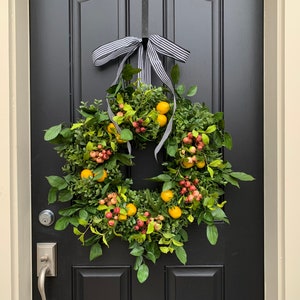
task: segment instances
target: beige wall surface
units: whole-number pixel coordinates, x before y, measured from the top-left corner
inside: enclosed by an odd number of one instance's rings
[[[0,139],[1,143],[0,152],[1,161],[0,184],[0,205],[1,209],[0,226],[1,230],[0,251],[0,299],[11,300],[31,300],[31,252],[30,179],[30,169],[29,92],[29,50],[28,1],[20,0],[0,0],[0,64],[1,68],[0,77]]]
[[[300,204],[298,193],[300,156],[298,152],[300,141],[297,124],[300,106],[300,1],[292,0],[265,0],[265,152],[265,278],[266,300],[300,300],[300,285],[298,281],[300,266],[300,243],[298,239],[298,215]],[[29,54],[28,1],[20,0],[0,0],[0,63],[1,67],[0,78],[0,138],[1,142],[0,153],[1,160],[0,191],[1,214],[0,223],[1,232],[0,253],[0,298],[7,300],[31,300],[31,246],[30,223],[30,155],[29,130]]]

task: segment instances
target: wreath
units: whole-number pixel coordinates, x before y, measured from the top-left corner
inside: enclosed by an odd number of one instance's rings
[[[213,113],[203,104],[191,102],[188,98],[196,95],[197,87],[193,86],[185,93],[185,87],[179,83],[179,70],[177,64],[172,68],[171,76],[176,92],[177,108],[174,114],[172,130],[164,144],[164,172],[150,179],[160,183],[158,190],[135,190],[131,188],[132,179],[124,176],[124,166],[131,166],[134,162],[134,157],[126,151],[128,142],[135,147],[145,148],[149,142],[159,143],[164,133],[166,124],[171,117],[173,103],[170,99],[170,92],[163,86],[157,87],[133,80],[133,75],[140,71],[127,64],[118,83],[108,89],[108,99],[114,114],[113,122],[99,100],[95,100],[92,104],[81,103],[79,110],[82,117],[79,121],[70,125],[62,124],[56,125],[46,130],[44,140],[56,144],[55,151],[67,161],[62,168],[64,176],[50,176],[46,177],[50,185],[48,200],[49,204],[56,202],[69,202],[69,206],[59,210],[60,217],[55,224],[55,230],[64,230],[70,225],[82,245],[90,247],[90,261],[101,256],[103,245],[109,246],[109,242],[116,236],[129,243],[130,254],[136,257],[134,267],[139,282],[144,282],[149,276],[148,260],[155,263],[161,254],[174,253],[182,264],[187,263],[187,255],[183,245],[188,241],[187,227],[194,222],[206,224],[206,233],[208,241],[213,245],[217,243],[218,233],[215,221],[229,222],[223,208],[226,201],[223,197],[225,186],[229,183],[238,187],[239,180],[248,181],[255,179],[250,175],[242,172],[234,172],[229,162],[224,160],[222,148],[232,149],[232,140],[230,134],[224,131],[224,121],[222,112]]]

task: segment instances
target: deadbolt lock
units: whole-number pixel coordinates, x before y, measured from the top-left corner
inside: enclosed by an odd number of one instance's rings
[[[41,211],[39,215],[39,220],[40,224],[44,225],[45,226],[50,226],[54,223],[55,219],[55,215],[54,214],[51,210],[46,209],[46,210]]]

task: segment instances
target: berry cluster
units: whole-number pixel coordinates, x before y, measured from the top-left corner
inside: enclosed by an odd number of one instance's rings
[[[199,180],[198,179],[194,179],[191,183],[191,181],[187,179],[179,181],[179,186],[180,184],[181,188],[180,194],[184,196],[185,196],[185,203],[192,203],[193,201],[194,200],[199,201],[202,199],[202,195],[199,191],[196,186],[199,182]]]
[[[148,226],[149,223],[153,222],[155,232],[156,231],[160,231],[162,227],[162,226],[161,222],[164,220],[164,216],[160,215],[159,215],[155,217],[151,217],[151,214],[147,211],[145,211],[143,216],[137,219],[136,224],[134,227],[134,228],[136,231],[140,231],[142,234],[146,234]]]
[[[192,132],[188,132],[187,136],[184,137],[182,141],[183,143],[187,145],[191,145],[194,144],[194,146],[192,146],[189,148],[189,152],[192,154],[195,154],[197,150],[200,151],[204,148],[205,145],[202,140],[202,135],[200,134],[196,137],[193,136]]]
[[[100,144],[97,146],[98,150],[94,150],[90,152],[90,157],[95,161],[100,164],[101,164],[108,160],[112,154],[112,151],[109,149],[103,149],[103,146]]]
[[[120,207],[115,207],[115,208],[105,213],[105,216],[108,220],[108,225],[112,227],[116,224],[115,223],[119,218],[120,211]]]
[[[135,128],[135,132],[138,133],[144,133],[146,131],[146,127],[143,125],[144,121],[143,119],[139,119],[136,121],[132,122],[132,126]]]
[[[109,206],[114,205],[117,203],[117,193],[115,192],[111,192],[113,193],[109,193],[104,199],[100,199],[99,202],[100,205],[105,205]]]
[[[119,106],[118,104],[120,111],[119,110],[116,114],[116,116],[123,117],[124,115],[123,108],[124,110],[124,104],[123,103],[119,103]]]

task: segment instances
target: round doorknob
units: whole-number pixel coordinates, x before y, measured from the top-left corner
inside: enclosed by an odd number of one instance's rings
[[[54,223],[55,219],[55,215],[54,214],[51,210],[46,209],[46,210],[41,211],[39,215],[39,220],[40,224],[44,225],[45,226],[50,226]]]

